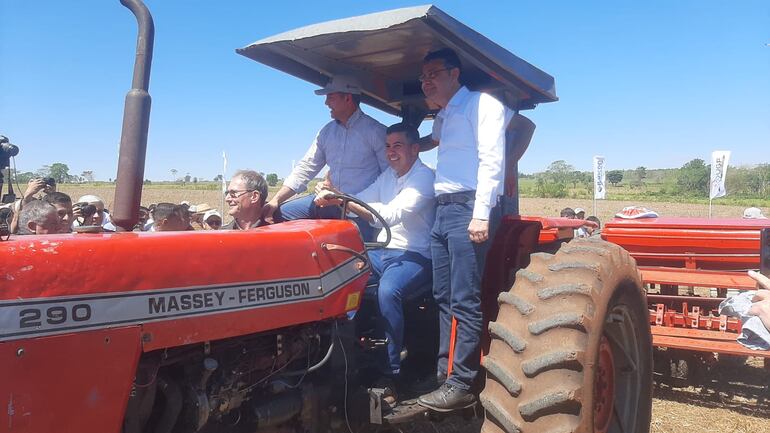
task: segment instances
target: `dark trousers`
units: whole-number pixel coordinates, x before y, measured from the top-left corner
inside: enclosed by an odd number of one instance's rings
[[[315,195],[311,194],[283,203],[280,207],[280,220],[287,221],[299,219],[341,219],[341,208],[337,206],[319,207],[314,203]],[[356,217],[349,219],[357,225],[364,241],[369,242],[376,241],[379,230],[369,225],[366,221],[361,218]]]
[[[453,369],[447,383],[466,390],[470,388],[479,369],[480,363],[480,344],[483,321],[481,306],[481,283],[486,255],[494,235],[493,230],[498,223],[490,217],[489,240],[479,244],[473,243],[469,237],[468,230],[475,202],[472,200],[465,203],[449,203],[437,205],[436,219],[431,234],[431,245],[433,269],[433,292],[439,309],[440,341],[437,365],[439,373],[447,373],[452,318],[456,318],[457,324],[454,350]]]

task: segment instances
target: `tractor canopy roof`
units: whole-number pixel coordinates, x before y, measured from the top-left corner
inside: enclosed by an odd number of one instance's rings
[[[429,5],[399,9],[311,25],[259,40],[235,51],[240,54],[319,86],[325,85],[330,77],[338,75],[354,76],[361,84],[363,102],[394,115],[409,114],[422,118],[429,114],[418,78],[424,57],[428,52],[447,47],[454,49],[460,57],[463,64],[462,82],[473,90],[480,90],[493,94],[512,109],[530,109],[543,102],[557,101],[554,78],[451,17],[436,7]]]

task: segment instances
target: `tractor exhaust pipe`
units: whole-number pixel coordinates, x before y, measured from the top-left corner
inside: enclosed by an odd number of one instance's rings
[[[131,231],[138,220],[138,213],[141,200],[141,193],[144,171],[151,103],[151,98],[148,92],[154,40],[154,25],[152,17],[148,9],[141,0],[120,0],[121,4],[130,9],[137,19],[138,29],[136,56],[131,90],[126,95],[120,145],[116,188],[111,218],[119,231]]]

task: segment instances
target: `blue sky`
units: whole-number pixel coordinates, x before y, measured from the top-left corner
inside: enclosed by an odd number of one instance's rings
[[[606,155],[608,168],[677,167],[697,156],[708,161],[711,150],[731,149],[733,165],[770,162],[770,4],[767,0],[726,1],[484,1],[437,1],[436,6],[555,77],[560,102],[542,105],[526,114],[539,125],[532,143],[519,168],[525,172],[541,171],[552,161],[563,158],[581,170],[590,170],[592,154]],[[235,168],[250,168],[287,176],[292,160],[301,158],[319,128],[330,119],[322,98],[312,94],[315,87],[238,55],[233,50],[267,36],[312,23],[418,4],[400,1],[291,2],[147,0],[156,24],[155,54],[150,89],[153,101],[145,178],[168,181],[171,169],[209,180],[221,170],[221,151],[228,153],[230,175]],[[115,0],[82,0],[74,2],[0,0],[0,132],[22,148],[16,162],[20,171],[32,171],[52,162],[66,162],[74,174],[93,169],[98,180],[115,177],[124,96],[130,86],[136,34],[134,17]],[[387,124],[396,120],[365,106],[365,110]]]

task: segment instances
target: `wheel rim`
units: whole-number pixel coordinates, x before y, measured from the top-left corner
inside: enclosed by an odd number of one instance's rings
[[[600,342],[596,375],[594,386],[594,433],[607,433],[613,412],[615,396],[615,365],[614,358],[609,340],[603,335]]]
[[[608,407],[609,417],[606,421],[606,425],[601,424],[596,411],[594,413],[595,432],[624,433],[632,433],[637,422],[640,393],[644,380],[640,366],[642,362],[639,335],[634,325],[632,310],[628,305],[621,304],[609,305],[600,347],[600,355],[597,361],[602,362],[602,353],[607,354],[607,347],[612,360],[612,388],[608,389],[612,397],[612,405]]]

